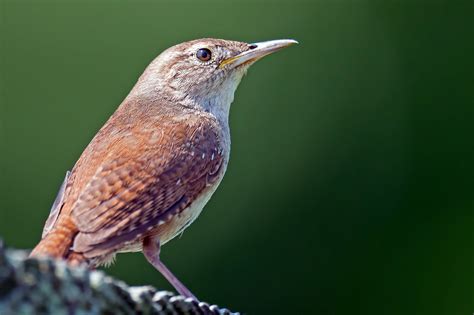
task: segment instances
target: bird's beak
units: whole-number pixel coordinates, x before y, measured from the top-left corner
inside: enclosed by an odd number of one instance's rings
[[[246,63],[250,63],[256,61],[261,58],[265,56],[294,44],[298,44],[298,42],[294,40],[290,39],[285,39],[281,40],[275,40],[249,44],[250,49],[241,53],[237,55],[224,60],[219,64],[219,69],[229,65],[233,68]]]

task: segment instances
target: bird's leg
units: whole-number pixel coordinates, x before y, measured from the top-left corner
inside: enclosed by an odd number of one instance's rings
[[[168,281],[177,291],[181,295],[187,298],[189,297],[197,301],[197,299],[178,279],[161,261],[159,256],[160,252],[160,241],[158,237],[146,237],[143,242],[143,251],[144,255],[150,264],[152,264]]]

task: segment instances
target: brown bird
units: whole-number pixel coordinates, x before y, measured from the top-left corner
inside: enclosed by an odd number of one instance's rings
[[[44,227],[42,238],[29,257],[47,256],[65,259],[72,264],[85,263],[92,267],[111,263],[117,253],[143,251],[146,258],[175,288],[182,296],[196,298],[171,272],[159,259],[160,247],[180,233],[195,220],[218,186],[224,175],[229,159],[230,149],[229,110],[237,87],[250,65],[262,57],[297,42],[293,40],[279,40],[250,44],[241,42],[215,39],[199,39],[174,46],[161,53],[146,69],[130,93],[86,148],[70,173],[68,172]]]

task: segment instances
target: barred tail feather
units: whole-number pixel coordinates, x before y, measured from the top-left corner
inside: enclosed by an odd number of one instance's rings
[[[30,257],[34,257],[47,256],[55,258],[67,258],[75,236],[77,233],[77,228],[70,218],[61,218],[55,225],[53,229],[47,234],[33,250],[30,255]]]

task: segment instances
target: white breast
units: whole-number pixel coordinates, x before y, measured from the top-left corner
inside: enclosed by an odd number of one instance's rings
[[[224,169],[218,179],[213,185],[208,187],[183,211],[168,222],[164,224],[163,228],[159,230],[160,243],[163,244],[169,241],[184,231],[199,215],[213,194],[216,190],[223,177],[225,170]]]

